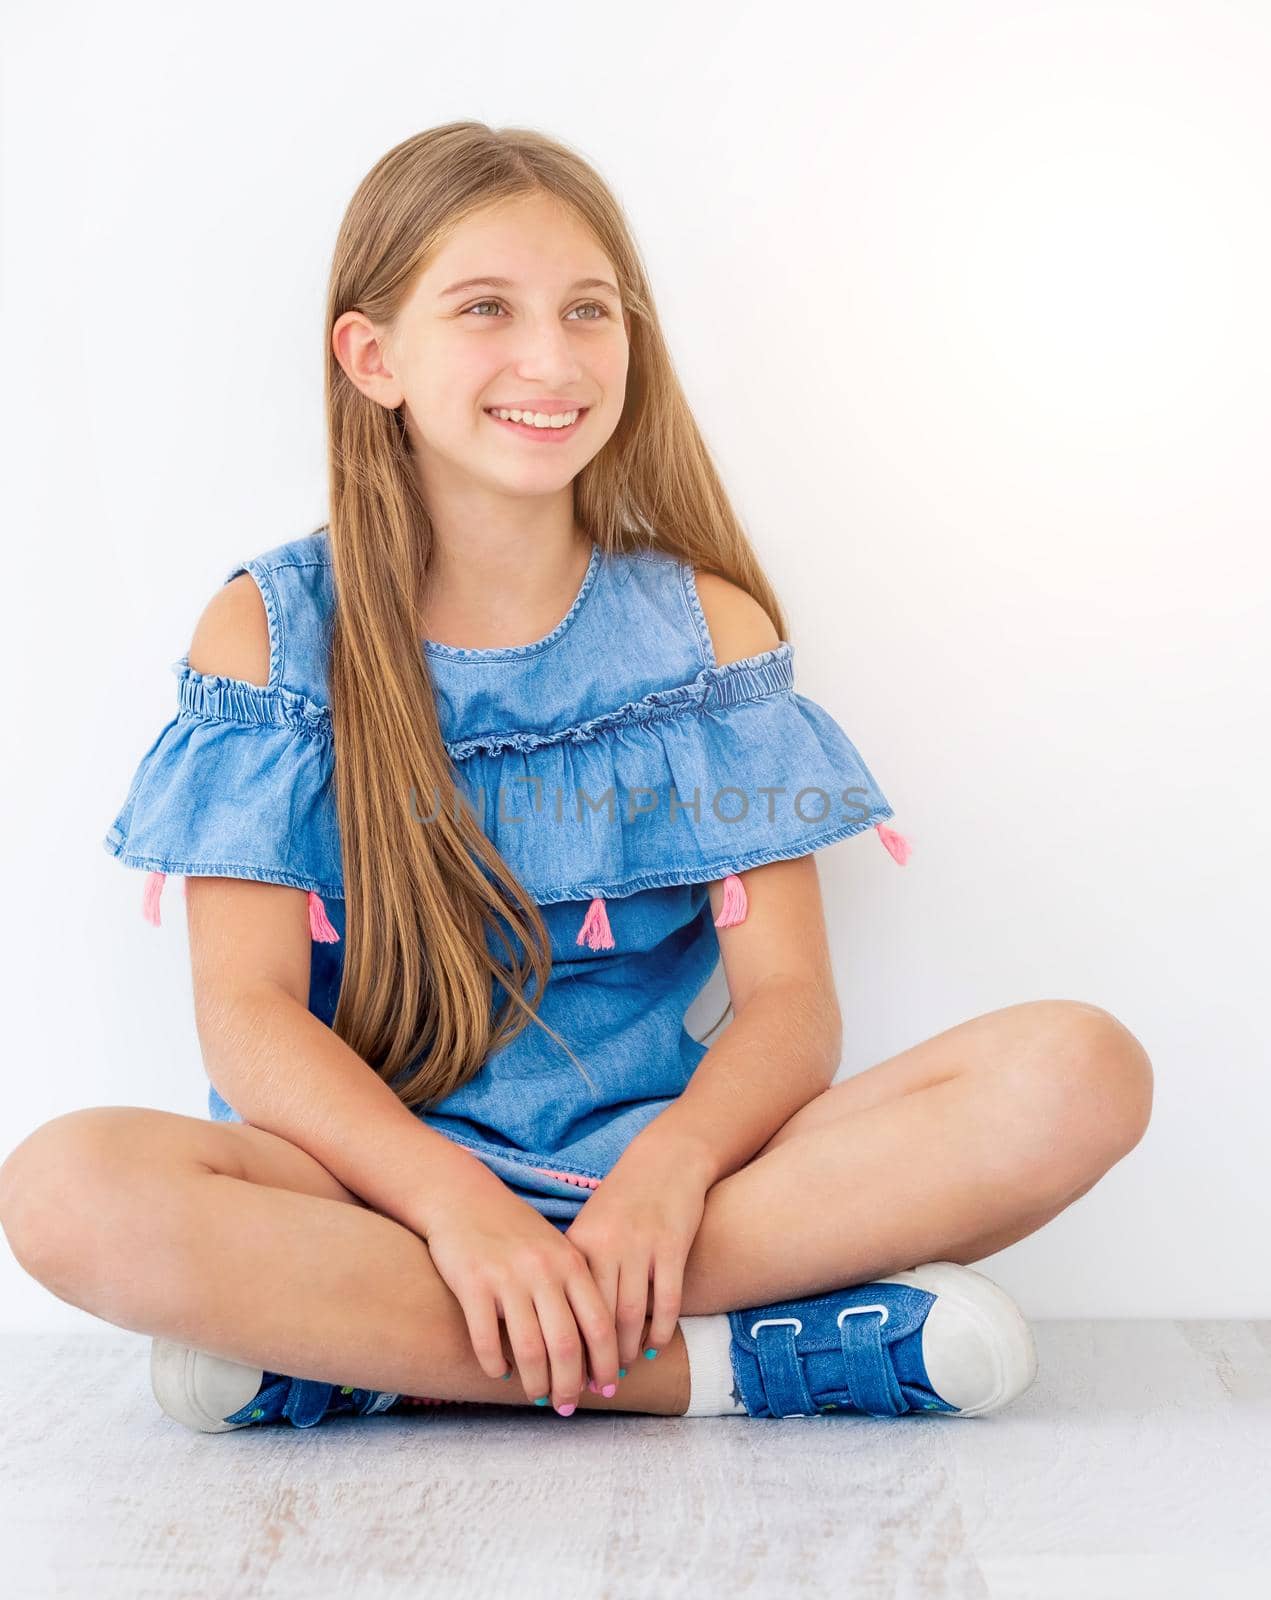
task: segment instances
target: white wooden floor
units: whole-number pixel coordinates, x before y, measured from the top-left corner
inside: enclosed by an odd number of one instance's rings
[[[2,1339],[0,1592],[11,1599],[168,1600],[463,1597],[467,1600],[676,1600],[682,1596],[1010,1597],[1014,1600],[1189,1600],[1271,1595],[1271,1322],[1035,1321],[1040,1377],[1016,1404],[987,1418],[686,1419],[480,1406],[200,1436],[159,1413],[148,1386],[149,1340],[123,1331]]]

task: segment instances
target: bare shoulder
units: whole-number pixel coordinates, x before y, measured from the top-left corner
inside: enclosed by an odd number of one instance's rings
[[[208,603],[197,623],[188,653],[189,665],[202,674],[224,676],[260,686],[267,686],[270,666],[270,646],[268,618],[259,588],[250,573],[243,573],[220,587]]]
[[[746,658],[776,647],[781,642],[775,626],[762,606],[747,591],[719,575],[694,569],[694,580],[718,665]]]

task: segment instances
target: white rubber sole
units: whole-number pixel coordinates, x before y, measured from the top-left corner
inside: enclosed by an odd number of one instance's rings
[[[1002,1288],[983,1274],[957,1262],[942,1261],[923,1264],[875,1281],[916,1287],[937,1296],[923,1327],[923,1359],[934,1390],[941,1398],[958,1407],[959,1416],[980,1416],[1006,1406],[1029,1388],[1037,1376],[1038,1362],[1034,1337],[1018,1306]]]
[[[152,1339],[150,1369],[152,1390],[161,1409],[174,1420],[199,1431],[214,1433],[250,1426],[248,1422],[228,1423],[221,1419],[237,1411],[258,1393],[265,1369],[243,1365],[157,1336]]]

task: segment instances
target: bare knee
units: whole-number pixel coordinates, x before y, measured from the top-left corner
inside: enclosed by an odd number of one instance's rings
[[[132,1107],[96,1107],[72,1110],[37,1127],[9,1155],[0,1168],[0,1226],[13,1253],[24,1269],[54,1289],[67,1278],[127,1186],[128,1129],[142,1113]]]
[[[1030,1130],[1023,1140],[1035,1179],[1053,1186],[1057,1195],[1068,1194],[1079,1185],[1089,1186],[1140,1142],[1150,1122],[1155,1074],[1143,1044],[1118,1017],[1096,1004],[1064,999],[1032,1002],[1037,1030],[1034,1047],[1014,1071],[1020,1119]]]
[[[1084,1108],[1092,1144],[1105,1151],[1113,1163],[1139,1144],[1150,1122],[1154,1091],[1154,1072],[1147,1051],[1135,1034],[1111,1012],[1090,1003],[1066,1001],[1067,1013],[1061,1032],[1071,1056],[1075,1078],[1075,1092]]]

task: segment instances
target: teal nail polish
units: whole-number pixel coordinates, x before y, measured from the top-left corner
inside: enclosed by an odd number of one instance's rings
[[[627,1374],[627,1368],[620,1367],[618,1371],[618,1377],[621,1378],[625,1377]]]
[[[510,1370],[502,1375],[502,1381],[510,1381],[512,1374]]]
[[[538,1406],[548,1405],[550,1397],[545,1395],[545,1396],[535,1399],[534,1404]]]
[[[655,1359],[658,1353],[657,1349],[646,1349],[644,1353],[646,1359]]]

